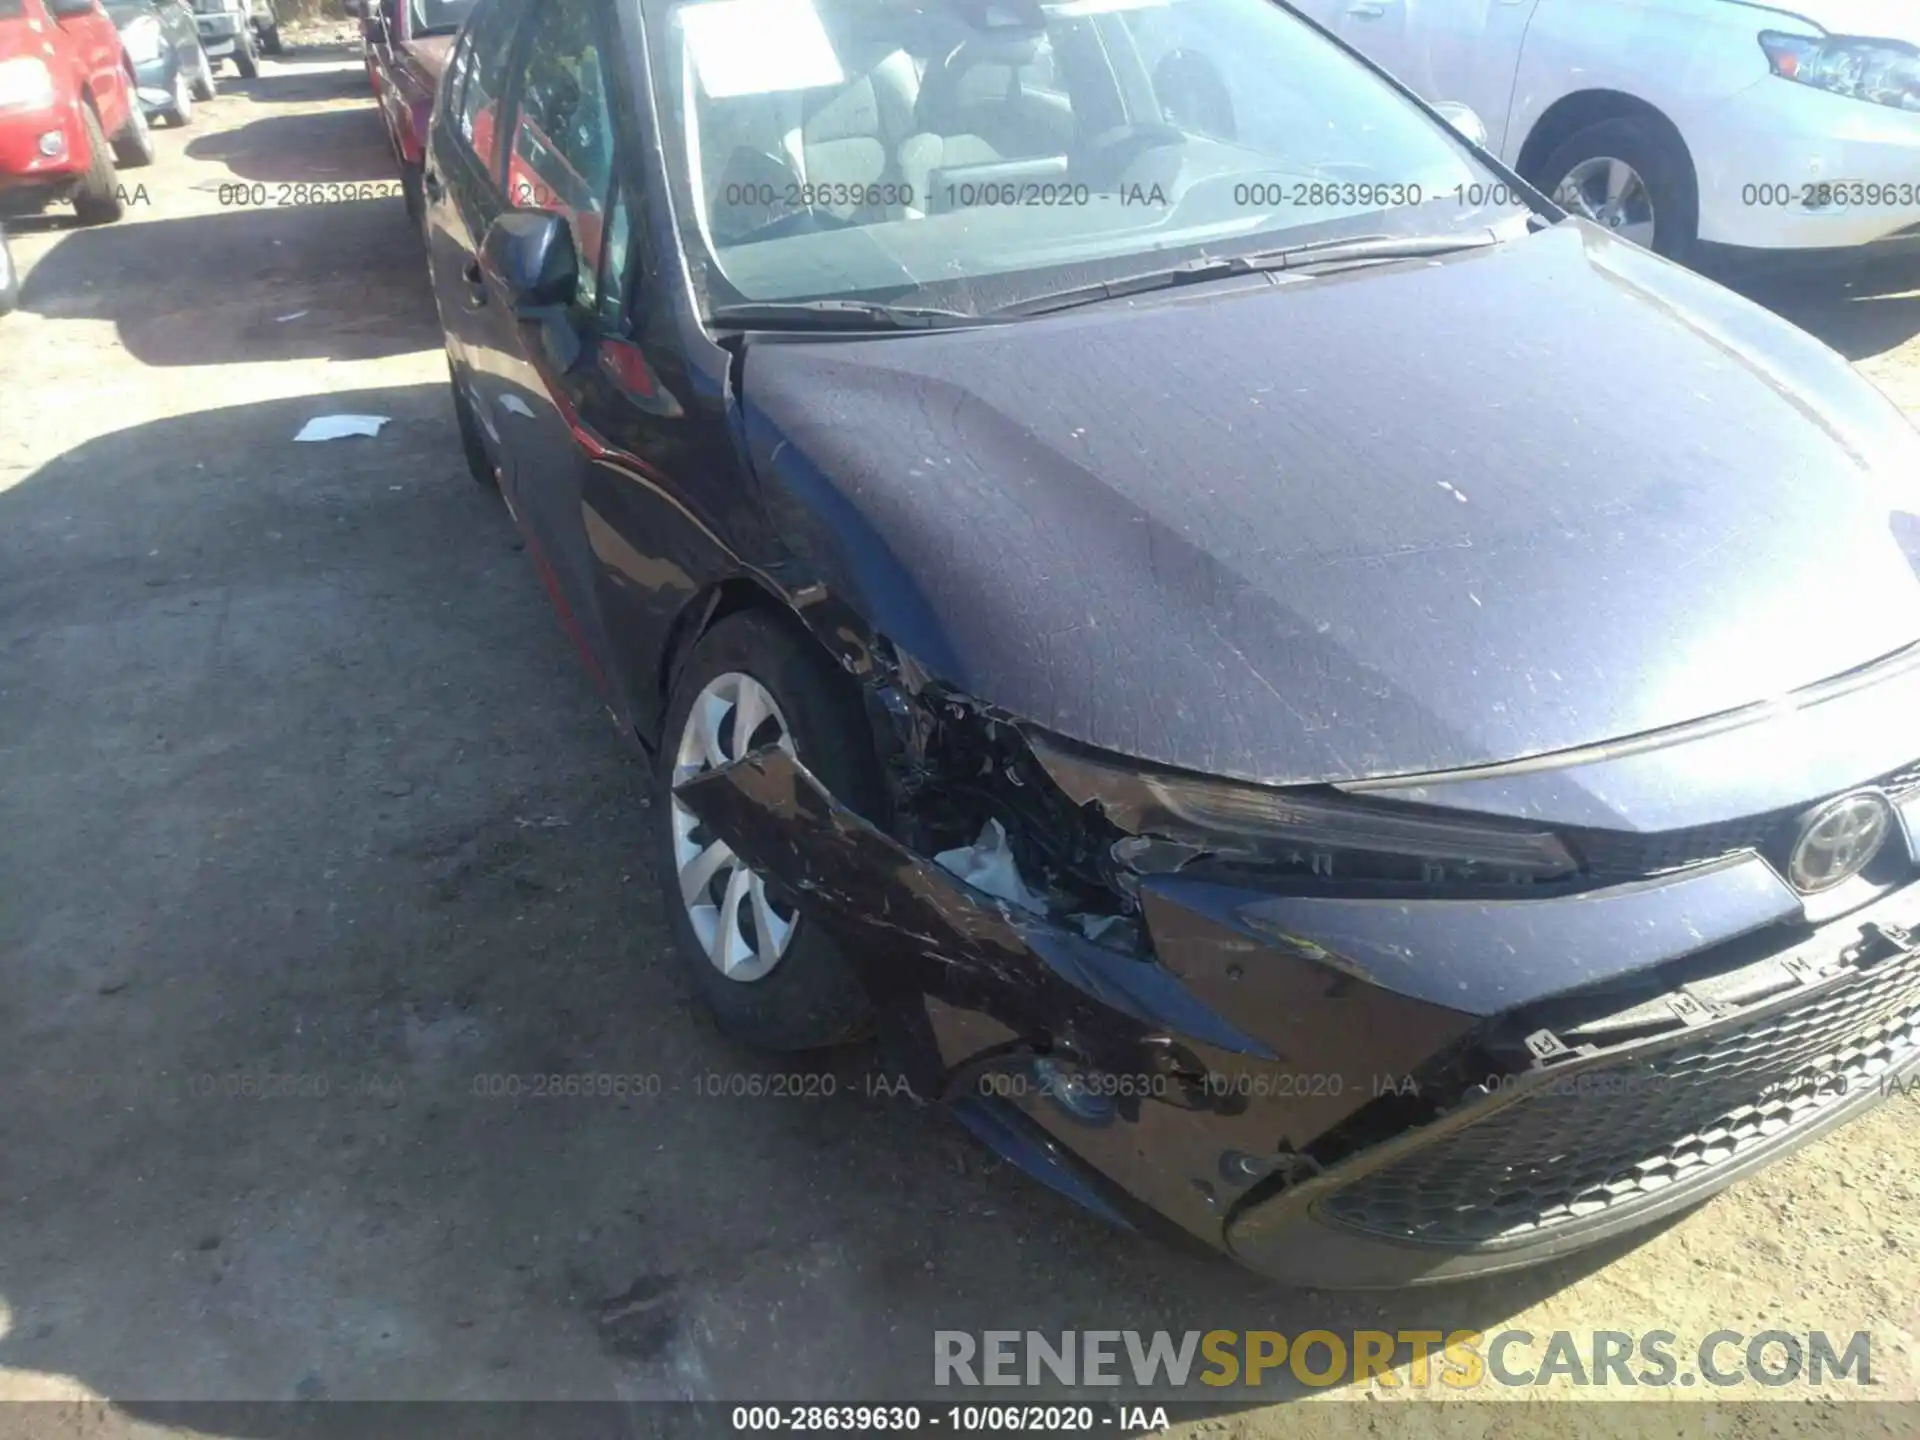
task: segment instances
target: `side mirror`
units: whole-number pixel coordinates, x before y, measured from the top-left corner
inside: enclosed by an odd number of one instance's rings
[[[568,373],[579,362],[584,345],[568,308],[578,291],[579,265],[570,227],[561,216],[539,210],[513,210],[500,215],[488,229],[481,245],[480,265],[510,296],[517,321],[540,325],[544,348],[561,373]]]
[[[1434,102],[1432,108],[1458,133],[1474,146],[1485,149],[1489,142],[1489,133],[1484,123],[1473,108],[1463,102],[1449,101]]]
[[[521,318],[538,318],[536,312],[571,303],[578,289],[578,262],[570,229],[562,217],[545,211],[515,210],[501,214],[490,226],[482,242],[481,264],[509,293]]]

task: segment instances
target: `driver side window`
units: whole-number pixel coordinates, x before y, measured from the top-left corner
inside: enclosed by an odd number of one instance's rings
[[[525,64],[508,170],[507,199],[512,207],[544,209],[567,219],[580,263],[579,304],[588,311],[595,310],[605,228],[605,203],[611,184],[614,141],[595,7],[587,0],[543,0]]]
[[[457,106],[460,134],[490,173],[497,162],[497,128],[499,99],[505,83],[504,69],[516,27],[522,13],[520,0],[487,0],[474,17],[451,67],[447,93]]]

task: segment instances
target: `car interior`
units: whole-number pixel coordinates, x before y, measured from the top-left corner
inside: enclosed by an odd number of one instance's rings
[[[1472,173],[1429,116],[1386,108],[1355,110],[1348,93],[1375,83],[1356,63],[1295,67],[1301,49],[1318,47],[1311,33],[1257,28],[1226,36],[1210,22],[1210,0],[958,0],[936,5],[868,0],[773,6],[762,0],[704,0],[674,7],[656,60],[657,94],[687,197],[681,219],[718,295],[753,301],[955,284],[961,305],[985,302],[988,277],[1101,264],[1314,227],[1349,226],[1373,215],[1383,232],[1472,222],[1460,205],[1439,199]],[[1373,195],[1390,179],[1417,198],[1382,202]],[[1325,159],[1328,133],[1338,131],[1345,153],[1337,163]],[[1290,198],[1299,184],[1319,187],[1307,200]]]
[[[713,97],[705,93],[690,54],[683,68],[685,108],[699,117],[696,165],[700,166],[703,228],[720,247],[823,227],[922,217],[948,207],[955,185],[1045,181],[1087,178],[1090,139],[1127,126],[1130,111],[1148,110],[1158,122],[1161,108],[1143,71],[1131,108],[1116,89],[1104,97],[1083,86],[1077,104],[1056,72],[1055,40],[1096,44],[1093,24],[1083,21],[1044,30],[1015,26],[966,34],[915,33],[897,20],[888,34],[836,38],[835,54],[844,78],[832,85]]]

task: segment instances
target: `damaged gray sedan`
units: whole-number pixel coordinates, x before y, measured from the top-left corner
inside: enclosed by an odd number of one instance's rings
[[[1920,1036],[1920,437],[1835,354],[1729,293],[1553,208],[1422,103],[1287,9],[1256,0],[481,0],[442,82],[425,176],[431,260],[469,466],[503,492],[561,616],[619,723],[649,747],[671,801],[651,811],[680,952],[727,1030],[769,1048],[818,1047],[873,1030],[914,1085],[1039,1179],[1124,1226],[1183,1229],[1271,1276],[1328,1285],[1397,1285],[1535,1263],[1676,1212],[1846,1119],[1915,1071]]]

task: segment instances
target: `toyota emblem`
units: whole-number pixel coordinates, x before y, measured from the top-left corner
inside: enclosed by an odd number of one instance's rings
[[[1892,811],[1886,799],[1878,793],[1869,791],[1842,796],[1816,809],[1805,819],[1790,856],[1788,878],[1798,891],[1809,894],[1827,890],[1859,874],[1878,853],[1892,829]]]

